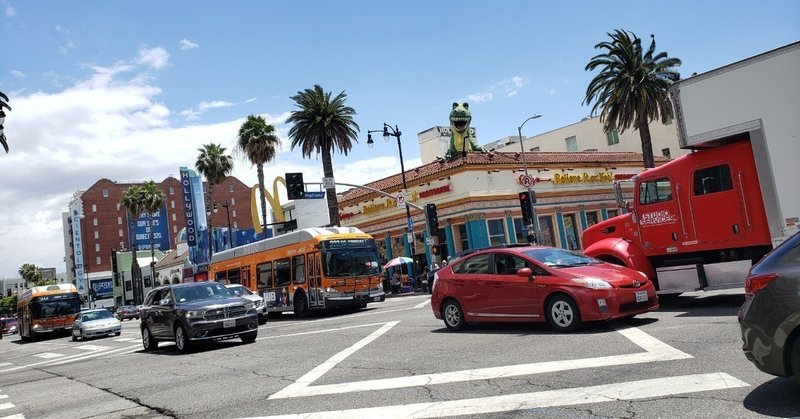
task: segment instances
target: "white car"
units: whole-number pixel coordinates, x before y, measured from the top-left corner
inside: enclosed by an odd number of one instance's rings
[[[85,340],[91,337],[102,336],[113,334],[117,336],[121,335],[121,323],[118,319],[114,317],[108,309],[102,308],[98,309],[85,310],[77,314],[72,327],[72,340],[76,341],[80,338]]]
[[[239,296],[251,301],[255,304],[258,315],[258,324],[263,326],[267,321],[268,313],[266,309],[266,303],[263,298],[246,287],[240,284],[227,284],[226,286],[234,295]]]

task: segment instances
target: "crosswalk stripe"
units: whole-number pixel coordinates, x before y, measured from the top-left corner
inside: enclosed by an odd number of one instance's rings
[[[57,353],[43,352],[45,353],[35,354],[34,356],[42,358],[47,359],[62,357],[65,355]]]
[[[107,350],[113,348],[108,346],[88,345],[80,345],[82,346],[77,346],[74,348],[83,350],[94,351]]]
[[[8,398],[8,395],[4,395],[0,394],[0,399],[3,399]]]
[[[0,362],[0,367],[9,366],[7,365],[12,365],[12,363],[6,362]]]
[[[119,339],[114,339],[115,342],[136,342],[141,340],[141,338],[117,338]]]
[[[0,419],[25,419],[25,416],[22,414],[16,414],[8,416],[0,417]]]
[[[0,410],[4,410],[14,408],[15,406],[14,404],[10,403],[4,403],[0,404]]]

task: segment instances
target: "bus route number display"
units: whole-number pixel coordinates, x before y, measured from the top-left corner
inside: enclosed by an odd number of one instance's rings
[[[368,245],[372,241],[369,239],[337,239],[333,240],[329,240],[324,242],[327,249],[349,248],[358,247],[363,247]]]

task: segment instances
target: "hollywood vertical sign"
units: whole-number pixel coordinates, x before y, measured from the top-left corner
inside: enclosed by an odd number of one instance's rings
[[[190,248],[197,246],[196,225],[196,221],[194,215],[193,200],[190,176],[189,173],[188,168],[184,167],[180,168],[181,183],[183,195],[183,207],[187,240],[187,243]]]

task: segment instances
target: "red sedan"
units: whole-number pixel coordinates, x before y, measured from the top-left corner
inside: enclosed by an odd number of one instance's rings
[[[633,316],[659,308],[654,286],[643,273],[559,248],[526,246],[502,248],[490,248],[478,251],[458,259],[435,274],[431,303],[435,317],[443,320],[449,330],[461,330],[470,322],[547,322],[558,331],[575,331],[585,321],[600,321]]]

